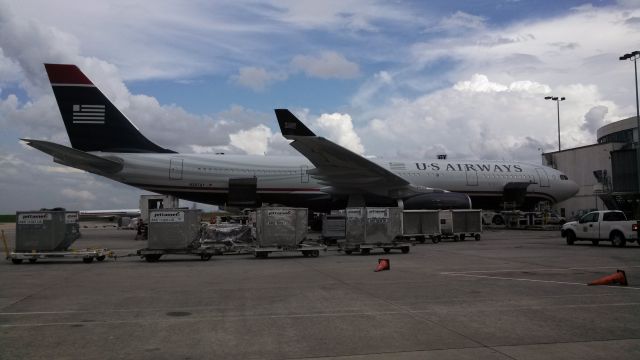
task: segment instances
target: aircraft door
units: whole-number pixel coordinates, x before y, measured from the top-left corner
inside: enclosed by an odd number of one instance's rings
[[[538,175],[539,179],[539,183],[541,187],[549,187],[550,185],[549,178],[545,170],[541,168],[536,168],[536,171]]]
[[[308,166],[304,165],[303,164],[300,168],[301,183],[309,183],[309,177],[308,170]]]
[[[466,184],[469,186],[477,186],[478,184],[478,176],[477,171],[471,171],[467,170],[466,173]]]
[[[179,180],[181,180],[183,175],[183,159],[177,158],[171,158],[170,161],[170,171],[169,175],[170,179]]]

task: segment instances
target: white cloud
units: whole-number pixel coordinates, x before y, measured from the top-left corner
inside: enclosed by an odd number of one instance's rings
[[[264,155],[267,151],[269,140],[273,135],[270,128],[269,128],[264,125],[259,125],[253,128],[245,130],[241,130],[236,133],[230,134],[229,135],[231,145],[241,149],[251,155]]]
[[[281,81],[287,78],[287,74],[279,74],[271,73],[260,67],[244,67],[239,69],[239,73],[235,75],[231,78],[235,83],[241,86],[247,87],[255,91],[262,91],[271,83],[275,81]]]
[[[359,76],[359,65],[348,60],[342,55],[336,52],[328,51],[322,53],[317,56],[297,55],[291,60],[291,66],[296,70],[303,71],[307,76],[325,79],[332,78],[347,79]]]
[[[95,198],[97,197],[90,192],[86,190],[76,190],[69,188],[64,188],[61,192],[62,195],[72,200],[88,201],[97,199]]]
[[[350,115],[346,114],[335,113],[331,114],[323,114],[317,119],[316,123],[319,128],[329,134],[328,137],[340,145],[356,153],[360,154],[364,154],[364,148],[361,142],[360,138],[354,130],[353,123]]]
[[[437,31],[460,32],[472,30],[481,30],[485,29],[485,23],[486,19],[483,17],[470,14],[460,11],[458,11],[450,16],[443,18],[438,25],[427,31]]]
[[[517,91],[541,94],[549,93],[551,90],[549,86],[528,80],[518,81],[513,82],[509,85],[505,85],[489,81],[488,76],[481,74],[474,74],[470,80],[457,82],[454,86],[454,89],[460,91],[491,92]]]

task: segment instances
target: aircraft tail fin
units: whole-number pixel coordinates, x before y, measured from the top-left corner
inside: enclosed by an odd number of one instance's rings
[[[275,109],[276,116],[279,124],[280,129],[282,134],[285,138],[290,139],[290,136],[315,136],[315,134],[308,128],[294,115],[287,109]]]
[[[132,124],[82,72],[77,66],[64,64],[44,64],[62,117],[73,148],[82,151],[154,153],[174,153],[174,151],[163,148],[150,141]]]

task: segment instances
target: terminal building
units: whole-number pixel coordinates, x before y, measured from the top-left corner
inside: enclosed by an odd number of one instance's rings
[[[563,172],[579,185],[579,192],[572,198],[554,205],[555,210],[567,219],[579,216],[589,211],[596,210],[623,210],[629,218],[640,219],[640,195],[638,187],[638,169],[636,155],[638,144],[638,131],[636,117],[632,117],[605,125],[597,130],[597,143],[590,145],[542,154],[543,165],[557,169]]]

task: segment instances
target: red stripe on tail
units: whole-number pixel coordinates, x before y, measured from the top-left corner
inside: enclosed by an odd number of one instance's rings
[[[50,81],[53,84],[69,84],[88,85],[92,85],[92,82],[82,73],[78,67],[74,65],[58,64],[44,64]]]

